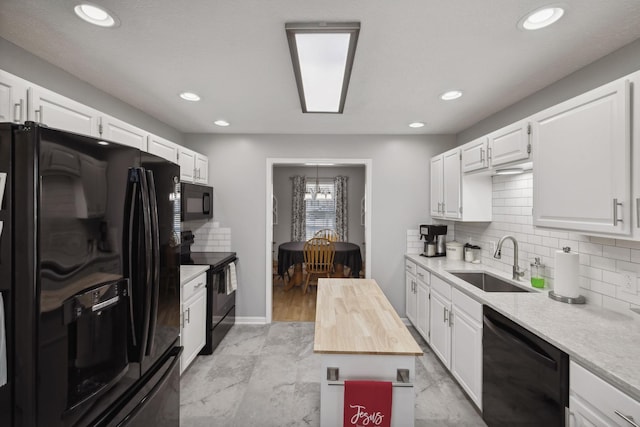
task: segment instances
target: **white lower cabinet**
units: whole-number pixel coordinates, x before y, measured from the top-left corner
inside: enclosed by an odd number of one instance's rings
[[[446,367],[450,370],[451,340],[451,330],[450,323],[451,319],[450,315],[451,309],[451,285],[446,282],[437,276],[433,275],[431,279],[430,318],[430,345],[433,351]]]
[[[456,289],[452,289],[452,311],[450,315],[451,322],[451,372],[461,386],[481,410],[482,408],[482,304],[474,300]]]
[[[416,316],[415,314],[416,322],[415,327],[422,337],[428,342],[430,341],[429,334],[429,314],[430,306],[429,302],[430,294],[430,273],[418,265],[416,274],[417,278],[416,293]]]
[[[640,425],[640,403],[610,384],[573,361],[570,362],[570,386],[569,411],[571,427],[615,427],[631,427]]]
[[[182,373],[196,357],[205,344],[206,338],[206,273],[203,273],[183,286],[181,293],[181,302],[182,316],[180,342],[183,347],[183,351],[180,362],[180,373]]]
[[[405,283],[406,287],[405,300],[405,315],[412,324],[416,325],[417,301],[417,295],[416,288],[417,284],[416,273],[417,268],[416,264],[407,260],[405,262]]]

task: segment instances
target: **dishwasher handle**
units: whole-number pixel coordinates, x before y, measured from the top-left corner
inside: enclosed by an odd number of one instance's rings
[[[556,370],[558,366],[557,362],[547,355],[542,353],[525,341],[516,336],[517,332],[510,330],[506,325],[498,325],[493,322],[484,314],[484,325],[499,338],[505,341],[509,341],[523,351],[527,355],[554,370]]]

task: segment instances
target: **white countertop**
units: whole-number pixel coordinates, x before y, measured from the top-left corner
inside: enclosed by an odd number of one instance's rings
[[[606,309],[590,304],[577,305],[567,304],[553,300],[548,297],[548,290],[526,293],[487,293],[452,275],[447,271],[486,271],[510,281],[510,276],[500,271],[483,265],[449,260],[445,258],[430,258],[407,254],[406,258],[429,270],[463,292],[484,304],[488,305],[504,315],[567,353],[574,360],[611,383],[640,402],[640,316],[631,311],[627,314]],[[521,286],[536,290],[526,281],[521,281]]]
[[[182,287],[191,280],[195,278],[204,272],[206,272],[211,267],[208,265],[180,265],[180,283]]]

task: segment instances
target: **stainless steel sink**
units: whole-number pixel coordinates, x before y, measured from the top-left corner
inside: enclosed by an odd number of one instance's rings
[[[530,290],[512,284],[504,280],[484,272],[449,272],[453,275],[482,290],[486,292],[531,292]]]

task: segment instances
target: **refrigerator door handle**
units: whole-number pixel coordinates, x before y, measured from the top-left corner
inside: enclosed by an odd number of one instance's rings
[[[139,190],[139,186],[137,176],[135,169],[129,169],[125,202],[125,218],[124,225],[126,228],[124,233],[125,237],[123,250],[128,269],[125,273],[130,280],[128,282],[128,294],[130,299],[129,310],[131,334],[133,347],[137,347],[137,340],[135,322],[132,288],[133,276],[133,266],[137,263],[133,256],[134,239],[135,231],[135,225],[134,221],[137,208],[137,197]]]
[[[151,355],[153,352],[154,340],[157,323],[158,307],[160,286],[160,271],[159,228],[158,215],[157,198],[153,173],[152,171],[146,171],[149,194],[151,235],[152,241],[152,270],[150,315],[149,330],[149,338],[147,342],[146,355]]]
[[[151,311],[152,293],[153,289],[152,284],[153,277],[152,272],[153,261],[152,250],[153,245],[152,240],[151,215],[149,195],[149,185],[144,168],[138,168],[138,172],[140,181],[140,192],[142,204],[143,228],[145,254],[143,267],[145,272],[144,287],[144,309],[142,332],[142,336],[140,348],[140,361],[142,360],[146,352],[149,340],[149,334]]]

